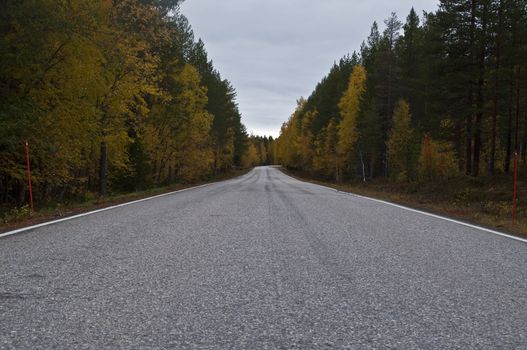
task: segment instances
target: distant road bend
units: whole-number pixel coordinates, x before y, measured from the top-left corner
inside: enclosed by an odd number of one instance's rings
[[[242,177],[62,222],[0,239],[0,349],[303,349],[384,348],[415,349],[527,348],[527,244],[476,229],[296,180],[271,167],[259,167]]]

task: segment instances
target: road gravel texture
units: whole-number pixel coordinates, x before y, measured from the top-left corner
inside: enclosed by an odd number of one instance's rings
[[[527,349],[527,245],[522,242],[293,179],[272,167],[260,167],[239,178],[51,225],[0,239],[0,349],[367,349],[371,348],[426,349]]]

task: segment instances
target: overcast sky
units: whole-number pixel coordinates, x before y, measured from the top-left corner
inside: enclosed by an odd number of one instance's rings
[[[318,81],[328,73],[333,62],[348,53],[358,50],[362,42],[368,35],[373,21],[377,20],[383,29],[383,20],[395,11],[403,23],[412,6],[420,15],[423,10],[428,12],[436,10],[439,0],[221,0],[186,0],[181,7],[181,12],[189,19],[196,37],[204,41],[210,58],[223,77],[231,81],[238,92],[238,101],[243,120],[249,132],[260,135],[278,136],[281,125],[295,109],[297,98],[309,96]]]

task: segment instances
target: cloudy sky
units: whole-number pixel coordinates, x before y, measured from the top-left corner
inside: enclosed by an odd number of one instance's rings
[[[223,0],[186,0],[181,7],[182,13],[188,17],[196,36],[204,41],[210,57],[223,77],[231,81],[237,90],[239,106],[248,131],[255,134],[278,136],[281,125],[293,111],[300,96],[308,97],[319,80],[327,74],[333,62],[346,54],[359,49],[361,43],[368,35],[374,19],[380,23],[394,11],[403,22],[413,5],[419,14],[424,10],[429,12],[436,9],[438,0]]]

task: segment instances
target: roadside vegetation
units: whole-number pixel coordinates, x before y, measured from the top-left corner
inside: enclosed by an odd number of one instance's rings
[[[241,176],[249,172],[253,168],[234,168],[229,171],[192,183],[175,183],[168,185],[134,192],[116,193],[103,196],[94,195],[90,197],[86,197],[81,200],[75,199],[67,199],[59,202],[51,199],[46,202],[40,202],[35,211],[31,211],[31,207],[27,204],[20,207],[13,207],[9,209],[5,209],[0,217],[0,233],[21,227],[35,224],[78,214],[115,205],[175,191],[187,188],[224,180]]]
[[[145,194],[169,188],[176,188],[236,173],[238,168],[249,167],[260,163],[262,150],[267,139],[250,137],[242,123],[236,100],[236,92],[229,81],[222,77],[208,57],[203,42],[195,39],[191,26],[178,9],[180,0],[29,0],[1,2],[0,49],[0,222],[17,221],[30,215],[25,146],[26,140],[29,145],[35,208],[40,211],[82,203],[97,205],[136,192]]]
[[[341,59],[321,81],[307,99],[299,98],[297,108],[283,127],[273,147],[275,160],[300,176],[338,184],[364,194],[427,207],[489,225],[524,232],[527,224],[526,182],[522,180],[527,174],[527,25],[527,9],[523,0],[441,0],[437,12],[419,15],[412,9],[403,24],[394,12],[384,23],[384,29],[374,23],[369,36],[358,51]],[[512,227],[513,178],[515,158],[518,162],[519,182],[518,222]]]

